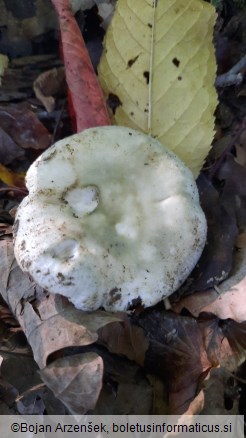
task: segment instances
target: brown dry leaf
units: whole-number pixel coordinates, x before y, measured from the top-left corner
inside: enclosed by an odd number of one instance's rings
[[[152,414],[155,415],[164,415],[169,413],[168,399],[168,395],[167,388],[164,382],[156,376],[152,375],[148,375],[147,377],[151,384],[151,386],[153,390],[153,401]]]
[[[13,245],[11,241],[0,241],[2,252],[0,252],[0,275],[3,279],[1,286],[0,292],[3,297],[16,317],[22,328],[32,349],[35,360],[41,369],[47,370],[46,366],[48,357],[54,359],[55,355],[60,355],[64,353],[61,351],[68,347],[86,346],[95,342],[98,339],[97,330],[104,325],[119,320],[118,316],[101,311],[92,312],[92,313],[79,311],[63,297],[59,295],[49,295],[32,281],[29,276],[21,271],[14,259],[13,250]],[[88,381],[87,388],[89,393],[90,381],[92,385],[99,384],[96,391],[93,385],[90,391],[94,394],[93,401],[100,392],[101,383],[98,383],[99,378],[102,374],[101,358],[92,361],[92,365],[81,355],[82,361],[81,363],[89,373],[86,378]],[[55,364],[52,373],[51,371],[53,364],[51,363],[48,370],[44,374],[52,390],[58,391],[58,382],[62,385],[62,381],[55,377],[55,373],[60,369]],[[67,392],[62,392],[61,399],[67,406],[71,404],[74,413],[76,408],[73,404],[73,393],[70,394],[70,400]],[[63,362],[61,368],[64,375],[69,374],[70,360],[70,356]],[[101,369],[99,375],[95,364],[99,364]],[[71,357],[71,364],[75,360]],[[67,365],[68,371],[65,370]]]
[[[0,106],[0,123],[1,127],[13,140],[17,145],[24,149],[29,148],[34,149],[41,150],[45,149],[50,146],[51,136],[48,131],[45,127],[38,119],[34,112],[30,111],[25,105],[19,104],[13,104],[6,106]]]
[[[19,344],[19,348],[12,351],[3,353],[3,361],[1,369],[0,389],[1,397],[9,407],[14,408],[13,414],[19,413],[23,415],[34,414],[43,414],[45,409],[44,403],[42,399],[46,387],[39,376],[37,364],[35,362],[29,350],[29,356],[22,351],[21,350],[21,344]],[[2,415],[1,405],[0,407],[0,411]],[[16,353],[18,349],[20,353]],[[22,345],[24,342],[22,338]]]
[[[55,108],[55,100],[54,96],[58,94],[64,93],[66,87],[64,67],[60,67],[58,68],[54,68],[45,72],[41,73],[34,82],[33,86],[36,97],[42,102],[47,112],[52,112]]]
[[[7,238],[11,237],[12,235],[12,225],[11,225],[7,223],[1,223],[0,221],[0,239]]]
[[[42,383],[39,374],[37,365],[34,360],[30,351],[29,355],[21,354],[17,354],[13,351],[14,352],[3,352],[3,361],[1,369],[1,377],[12,384],[18,391],[18,395],[26,391],[36,385]]]
[[[46,367],[47,358],[53,353],[67,347],[76,346],[84,346],[95,342],[98,337],[96,332],[101,326],[119,319],[115,316],[102,311],[88,313],[77,310],[65,299],[59,295],[46,295],[42,289],[38,287],[29,279],[28,275],[23,273],[18,266],[14,265],[13,270],[13,275],[10,276],[7,294],[8,303],[19,322],[32,348],[35,360],[41,368]],[[17,293],[16,291],[17,285],[19,288]]]
[[[235,145],[236,151],[236,156],[235,161],[242,166],[246,167],[246,150],[245,146],[244,148],[238,144]]]
[[[201,390],[197,395],[191,402],[188,407],[187,411],[182,414],[184,415],[193,415],[200,414],[204,406],[204,392]]]
[[[3,165],[7,165],[11,163],[12,163],[12,161],[18,158],[22,158],[24,155],[24,151],[15,143],[10,135],[8,135],[0,126],[0,161]]]
[[[245,339],[245,328],[238,324],[232,326],[227,320],[222,327],[220,320],[214,316],[204,315],[204,319],[196,320],[192,317],[175,315],[171,312],[152,310],[147,310],[138,319],[138,324],[146,331],[146,335],[149,339],[149,348],[146,354],[145,365],[148,372],[156,375],[168,385],[169,393],[169,408],[172,414],[182,414],[189,412],[190,404],[195,398],[201,388],[202,383],[212,367],[224,366],[230,371],[235,370],[245,357],[244,344],[239,344],[240,335]],[[202,395],[194,404],[192,409],[197,409],[198,405],[202,408]],[[231,342],[236,338],[237,342]]]
[[[100,415],[121,415],[125,414],[132,415],[147,415],[153,413],[153,389],[148,379],[145,375],[141,367],[126,358],[110,354],[105,350],[93,345],[91,348],[96,352],[102,356],[104,364],[104,385],[97,404],[93,414]]]
[[[193,315],[197,318],[201,312],[211,313],[224,320],[227,319],[232,319],[240,323],[241,322],[246,321],[246,245],[246,233],[243,233],[238,236],[236,243],[237,250],[235,254],[233,268],[230,277],[219,285],[216,289],[210,289],[202,292],[198,292],[182,299],[177,303],[173,305],[173,310],[179,313],[185,308]]]
[[[202,255],[197,265],[188,278],[178,293],[170,299],[174,301],[176,296],[209,289],[214,285],[218,284],[228,276],[231,269],[235,240],[238,233],[235,217],[235,215],[227,212],[220,200],[219,194],[208,179],[202,174],[198,179],[198,183],[201,205],[205,213],[207,219],[208,227],[207,241]]]
[[[61,400],[68,409],[70,414],[83,414],[95,407],[97,401],[102,387],[103,367],[103,362],[102,358],[93,352],[89,352],[72,356],[60,358],[49,365],[40,372],[42,378],[49,388],[50,387],[58,399]]]
[[[230,373],[224,368],[220,368],[218,369],[212,369],[210,373],[209,378],[204,381],[204,387],[203,391],[204,395],[204,406],[201,415],[239,415],[239,409],[238,407],[240,394],[239,393],[239,389],[233,380]]]
[[[32,348],[35,359],[41,368],[46,366],[48,356],[55,352],[67,347],[76,346],[85,346],[94,343],[98,339],[97,331],[100,327],[118,319],[113,315],[102,311],[98,311],[90,313],[80,311],[76,309],[65,299],[59,295],[50,295],[45,297],[42,290],[38,298],[36,294],[36,302],[30,303],[26,302],[19,305],[19,315],[17,314],[18,319],[22,324],[23,329]],[[43,299],[40,295],[43,294]]]
[[[198,320],[199,327],[203,340],[203,345],[206,351],[208,358],[210,362],[213,367],[223,366],[230,371],[234,371],[242,362],[245,358],[245,351],[243,351],[240,345],[235,342],[233,344],[231,341],[232,336],[231,335],[232,331],[230,325],[230,320],[223,323],[217,318],[212,315],[208,315],[204,314],[203,317]],[[240,327],[240,324],[236,323],[236,325]]]
[[[218,160],[222,154],[229,146],[232,142],[232,136],[231,134],[227,134],[222,137],[217,139],[213,144],[213,146],[209,154],[209,162],[214,162]]]
[[[236,154],[235,159],[236,162],[242,166],[244,166],[246,169],[246,129],[243,129],[241,133],[240,137],[238,141],[235,145]],[[246,91],[246,86],[244,90]]]
[[[18,395],[18,391],[8,382],[4,379],[5,378],[0,377],[0,392],[1,396],[0,403],[0,409],[1,415],[12,415],[16,414],[16,411],[14,405],[15,400]],[[0,355],[0,363],[2,359]]]
[[[246,175],[246,168],[236,162],[234,157],[231,155],[227,155],[226,159],[223,165],[217,174],[218,179],[223,183],[223,188],[220,197],[221,202],[224,206],[231,217],[235,217],[237,221],[238,227],[241,233],[246,229],[246,199],[245,195]]]
[[[3,273],[3,282],[1,286],[0,293],[8,304],[19,322],[32,348],[35,360],[41,368],[45,367],[48,356],[58,350],[71,346],[84,346],[95,342],[98,339],[97,330],[104,325],[119,320],[119,318],[113,314],[101,311],[92,312],[92,313],[79,311],[66,299],[60,295],[46,294],[44,290],[36,285],[27,274],[21,271],[14,258],[12,242],[0,241],[3,250],[0,259],[0,274]]]
[[[181,317],[165,311],[145,311],[139,318],[138,322],[144,329],[148,335],[150,346],[146,354],[145,365],[149,373],[156,374],[168,385],[169,393],[169,408],[172,414],[177,414],[184,413],[188,408],[190,403],[194,398],[196,394],[199,379],[207,373],[212,366],[207,356],[203,343],[202,335],[197,321],[189,317]]]
[[[231,318],[238,322],[246,321],[246,302],[245,298],[246,294],[246,277],[238,284],[237,284],[234,290],[224,293],[220,295],[210,304],[206,305],[199,309],[199,313],[202,312],[212,313],[221,319],[227,319]],[[213,296],[213,290],[210,297]]]
[[[122,321],[123,322],[116,322],[104,327],[99,330],[99,341],[112,353],[125,356],[142,366],[144,365],[145,354],[148,348],[149,344],[148,340],[145,335],[143,329],[135,325],[132,325],[126,314],[122,312],[117,314]]]

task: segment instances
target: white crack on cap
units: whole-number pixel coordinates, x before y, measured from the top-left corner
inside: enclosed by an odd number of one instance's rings
[[[23,271],[27,271],[39,285],[50,292],[64,295],[79,309],[91,311],[101,307],[112,311],[125,310],[138,301],[145,307],[152,306],[175,291],[187,277],[200,257],[206,238],[206,220],[199,203],[198,191],[191,173],[182,162],[155,139],[130,129],[116,126],[89,129],[58,142],[46,151],[35,161],[27,172],[26,183],[29,193],[19,206],[14,229],[16,259]]]

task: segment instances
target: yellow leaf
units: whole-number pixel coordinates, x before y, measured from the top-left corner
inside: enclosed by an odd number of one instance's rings
[[[25,187],[25,174],[23,173],[15,173],[9,170],[4,166],[1,163],[0,166],[0,180],[3,181],[6,185],[14,187],[23,188]]]
[[[214,133],[214,112],[218,101],[214,85],[216,70],[215,56],[212,41],[216,13],[214,7],[202,0],[118,0],[116,11],[105,38],[104,51],[99,67],[99,78],[109,105],[113,108],[112,117],[113,123],[134,128],[150,134],[178,155],[192,170],[195,176],[197,176],[209,151]]]

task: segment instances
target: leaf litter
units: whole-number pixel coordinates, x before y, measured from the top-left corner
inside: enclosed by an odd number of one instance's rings
[[[4,396],[0,406],[1,412],[38,413],[83,413],[88,411],[101,414],[142,413],[211,413],[211,406],[216,413],[241,412],[240,404],[244,393],[240,396],[240,388],[245,388],[237,379],[237,369],[244,370],[242,363],[245,359],[246,337],[244,298],[245,290],[245,199],[243,187],[246,173],[244,131],[226,154],[212,180],[209,178],[211,167],[215,166],[225,148],[233,140],[243,113],[244,95],[238,96],[239,90],[233,87],[221,91],[220,116],[217,120],[217,140],[198,183],[202,204],[208,219],[208,241],[202,258],[186,283],[171,299],[171,310],[165,310],[162,304],[146,310],[137,308],[132,314],[109,315],[104,310],[87,314],[76,310],[64,299],[58,296],[51,296],[35,285],[31,279],[20,271],[13,257],[12,243],[7,224],[0,238],[0,269],[1,275],[0,292],[6,303],[0,305],[1,327],[0,355],[4,358],[1,364],[1,386]],[[49,146],[52,132],[63,119],[64,115],[55,115],[56,109],[60,104],[59,98],[49,116],[45,115],[29,86],[27,95],[35,115],[28,119],[30,106],[9,105],[0,111],[1,128],[7,149],[3,163],[14,172],[24,171],[41,150]],[[9,191],[0,193],[4,206],[18,204],[17,193]],[[9,129],[7,113],[17,121],[21,115],[21,134]],[[24,374],[15,373],[20,359],[23,369],[28,366],[33,377],[30,381]],[[225,70],[225,56],[218,58],[220,72]],[[218,140],[223,142],[227,136],[226,145],[214,154]],[[227,59],[241,54],[237,52],[229,52],[227,43],[226,52]],[[41,124],[32,124],[34,131],[29,131],[32,118],[38,118]],[[230,34],[230,26],[222,24],[223,32]],[[23,91],[16,90],[17,99],[22,100]],[[50,69],[57,66],[53,56],[53,65],[48,61]],[[20,336],[24,332],[27,337],[28,343]],[[74,64],[73,54],[68,52],[69,58]],[[12,101],[7,87],[5,95]],[[240,374],[241,380],[245,379],[245,374]],[[239,23],[244,15],[240,12]],[[64,130],[55,134],[64,135]],[[20,58],[20,64],[27,66]]]

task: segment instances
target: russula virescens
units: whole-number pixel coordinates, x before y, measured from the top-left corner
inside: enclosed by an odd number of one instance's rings
[[[77,308],[89,311],[102,307],[110,311],[125,310],[139,300],[146,307],[153,305],[176,290],[187,277],[200,257],[206,238],[206,220],[199,203],[198,191],[190,170],[171,152],[153,138],[128,128],[108,126],[89,129],[58,142],[46,151],[35,161],[27,172],[26,183],[29,193],[19,206],[16,217],[14,234],[16,259],[23,271],[27,271],[38,284],[50,292],[66,296]]]

